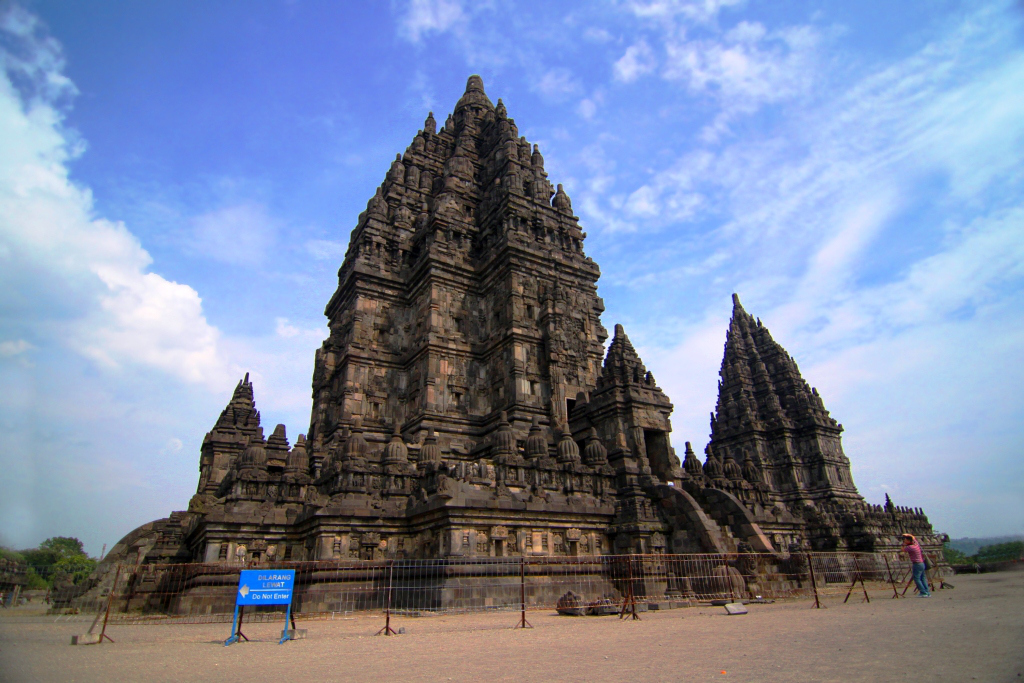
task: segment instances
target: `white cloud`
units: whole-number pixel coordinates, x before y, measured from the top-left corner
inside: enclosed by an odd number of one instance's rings
[[[628,48],[621,58],[613,66],[613,74],[616,80],[624,82],[631,82],[643,75],[653,72],[657,65],[655,57],[653,52],[645,40],[641,40]]]
[[[634,13],[640,17],[656,19],[668,19],[678,17],[697,23],[706,23],[714,21],[723,8],[735,7],[743,3],[743,0],[636,0],[627,4]]]
[[[592,98],[586,98],[580,102],[577,109],[578,113],[585,119],[589,120],[593,119],[597,111],[597,104]]]
[[[198,293],[187,285],[171,282],[147,270],[153,260],[126,226],[96,216],[90,191],[71,182],[67,165],[77,150],[74,137],[62,127],[63,116],[49,96],[62,95],[71,87],[58,69],[64,64],[56,42],[36,37],[37,23],[24,18],[15,7],[3,21],[14,50],[35,59],[31,64],[5,51],[0,82],[0,241],[4,264],[0,276],[8,307],[17,306],[35,325],[35,338],[60,341],[113,369],[129,362],[155,367],[188,382],[220,386],[227,380],[226,365],[218,350],[218,331],[206,322]],[[44,85],[24,84],[25,76]],[[23,83],[19,93],[11,78]]]
[[[850,224],[849,238],[859,243],[856,232],[891,228],[892,214],[908,204],[938,174],[949,181],[954,195],[939,195],[967,211],[985,191],[1013,186],[1024,178],[1012,150],[1024,148],[1024,99],[1017,95],[1013,84],[1024,78],[1024,55],[992,57],[984,51],[992,26],[968,24],[957,33],[925,46],[916,54],[821,97],[817,106],[791,106],[782,126],[761,137],[747,136],[742,142],[696,149],[666,168],[653,170],[645,192],[651,203],[688,208],[700,199],[700,212],[662,213],[647,228],[664,228],[683,219],[710,220],[721,226],[712,235],[736,254],[756,247],[766,257],[751,261],[750,278],[768,277],[770,273],[789,272]],[[851,218],[870,204],[873,220]],[[979,126],[977,121],[991,121],[991,126]]]
[[[117,266],[100,270],[96,273],[109,290],[100,297],[100,308],[77,325],[82,352],[108,367],[115,368],[126,361],[147,364],[192,383],[207,383],[212,387],[220,387],[232,377],[218,350],[219,331],[206,322],[198,293],[189,286],[169,281],[156,274]]]
[[[20,367],[26,369],[31,369],[35,367],[35,363],[27,352],[36,350],[35,346],[23,339],[0,342],[0,359],[11,359]]]
[[[193,218],[191,222],[192,231],[188,246],[194,253],[233,265],[258,265],[263,263],[275,244],[277,226],[263,205],[248,203],[224,207]]]
[[[779,31],[769,32],[760,23],[742,22],[721,37],[690,40],[669,39],[665,46],[667,57],[663,75],[667,79],[684,83],[692,92],[710,94],[719,100],[723,109],[719,119],[708,132],[720,131],[737,114],[753,112],[765,104],[777,102],[808,92],[816,77],[816,55],[820,37],[815,29],[809,26],[790,27]]]
[[[7,357],[13,357],[24,353],[29,350],[36,348],[31,344],[22,338],[17,340],[0,342],[0,356]]]
[[[65,63],[61,47],[53,38],[43,35],[39,19],[18,5],[9,3],[0,12],[0,33],[7,33],[13,40],[5,41],[6,45],[2,51],[2,69],[23,88],[26,99],[50,102],[65,101],[79,92],[73,83],[62,73]]]
[[[555,101],[561,101],[579,93],[581,86],[568,69],[559,67],[548,70],[537,80],[534,89],[545,97]]]
[[[294,340],[300,345],[304,345],[310,342],[318,342],[323,339],[325,333],[322,326],[306,327],[300,327],[292,324],[288,318],[284,317],[279,317],[275,319],[275,334],[280,338],[284,339],[303,338]],[[313,358],[313,353],[309,352],[309,357]]]
[[[974,312],[1004,298],[1007,287],[1015,290],[1024,280],[1024,240],[1021,236],[1021,228],[1024,224],[1024,207],[1015,207],[977,218],[968,225],[954,230],[948,235],[946,248],[932,255],[914,262],[899,279],[873,287],[862,287],[856,290],[822,291],[821,277],[815,268],[831,257],[822,253],[833,251],[831,242],[816,253],[802,285],[797,289],[813,299],[803,302],[805,308],[818,305],[826,298],[831,304],[827,314],[828,324],[815,331],[811,337],[819,347],[831,348],[845,340],[859,340],[866,336],[891,335],[912,327],[935,325],[967,310],[969,319]],[[849,262],[855,261],[856,251],[852,255],[842,257]],[[797,316],[806,325],[807,313]]]
[[[587,120],[593,120],[596,115],[598,110],[605,102],[605,92],[603,88],[599,88],[593,92],[592,96],[582,99],[577,107],[577,111],[581,117]]]
[[[450,29],[464,19],[462,3],[458,0],[410,0],[407,5],[405,13],[399,18],[399,33],[405,38],[413,42],[418,42],[425,35],[431,33],[442,33]]]
[[[598,27],[589,27],[584,31],[583,36],[585,39],[593,42],[602,43],[610,42],[613,38],[612,34],[605,29]]]
[[[344,257],[347,250],[347,245],[342,242],[318,239],[307,240],[304,246],[306,251],[316,260],[325,261],[336,261],[339,265]]]
[[[278,336],[286,338],[294,337],[300,334],[301,332],[297,327],[290,325],[287,318],[279,317],[276,320],[276,326],[275,331]]]
[[[833,294],[851,284],[849,280],[857,265],[863,261],[862,257],[864,252],[883,229],[895,213],[898,206],[896,194],[883,188],[870,195],[856,198],[850,208],[841,214],[837,214],[836,229],[807,261],[806,270],[800,289],[804,291],[812,291],[819,298]]]
[[[160,451],[160,455],[173,455],[179,452],[183,449],[183,443],[180,438],[173,437],[168,440]]]
[[[625,210],[632,215],[642,217],[652,217],[658,215],[661,209],[656,193],[653,188],[646,186],[642,186],[632,193],[629,197],[625,206]]]
[[[728,325],[727,308],[721,307],[716,311],[712,309],[704,319],[694,323],[675,324],[663,318],[653,325],[634,324],[632,340],[655,339],[659,336],[653,327],[671,328],[671,336],[682,340],[680,344],[669,347],[653,345],[638,346],[638,352],[648,368],[654,373],[659,384],[674,401],[673,422],[673,445],[681,454],[684,441],[690,441],[696,452],[701,453],[709,435],[709,411],[713,410],[717,396],[717,379],[722,357],[722,350]]]
[[[417,108],[424,112],[433,111],[437,105],[437,101],[432,88],[432,84],[427,72],[424,68],[418,67],[415,71],[408,87],[411,101],[410,108]]]

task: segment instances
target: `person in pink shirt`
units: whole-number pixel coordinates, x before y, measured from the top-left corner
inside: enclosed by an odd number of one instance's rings
[[[926,578],[926,564],[922,550],[916,538],[911,534],[903,534],[902,539],[903,544],[902,551],[906,553],[912,565],[912,574],[919,593],[919,597],[930,597],[930,590]]]

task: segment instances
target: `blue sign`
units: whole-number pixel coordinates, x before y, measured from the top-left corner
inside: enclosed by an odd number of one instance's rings
[[[241,571],[236,598],[236,605],[270,605],[291,604],[295,575],[295,570],[269,569],[245,570]]]

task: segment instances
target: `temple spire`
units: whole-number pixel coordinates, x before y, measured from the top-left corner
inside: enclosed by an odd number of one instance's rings
[[[254,397],[253,388],[249,378],[249,373],[247,372],[242,380],[240,380],[236,386],[229,404],[234,407],[254,409]]]
[[[620,323],[614,326],[614,335],[605,358],[602,373],[602,377],[606,382],[639,383],[647,377],[647,371]]]
[[[485,93],[482,78],[478,75],[472,75],[468,78],[465,92],[456,105],[454,112],[457,114],[468,107],[480,106],[493,111],[494,106]]]
[[[805,381],[793,359],[771,336],[767,328],[744,310],[737,294],[732,294],[733,310],[721,365],[718,402],[711,423],[711,443],[715,453],[726,459],[733,457],[739,465],[749,452],[768,469],[778,468],[785,471],[781,477],[767,479],[781,487],[775,494],[795,500],[817,500],[834,496],[860,499],[853,484],[839,438],[842,428],[829,415],[820,397]]]

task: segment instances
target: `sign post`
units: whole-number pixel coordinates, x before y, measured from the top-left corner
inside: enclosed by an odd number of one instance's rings
[[[236,604],[231,637],[224,642],[225,646],[231,645],[240,639],[249,640],[241,632],[241,625],[239,621],[240,612],[246,605],[287,605],[284,630],[279,645],[293,638],[288,628],[290,622],[294,625],[291,615],[291,608],[295,575],[295,570],[269,569],[242,570],[236,594]]]

